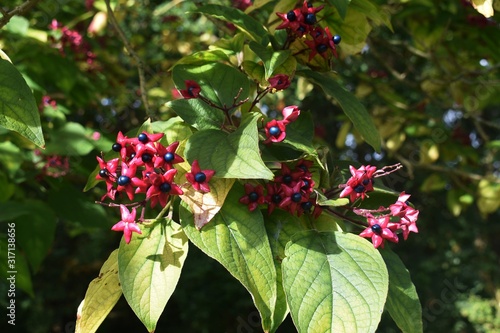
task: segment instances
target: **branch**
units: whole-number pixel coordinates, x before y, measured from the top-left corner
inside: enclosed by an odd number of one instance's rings
[[[19,16],[24,14],[30,10],[40,2],[42,0],[27,0],[27,1],[11,10],[10,12],[4,10],[0,8],[0,12],[2,13],[2,17],[0,20],[0,29],[8,23],[13,16],[19,15]]]
[[[113,11],[110,5],[110,0],[105,0],[106,5],[109,19],[115,28],[127,51],[137,64],[138,73],[139,77],[140,89],[141,96],[147,115],[150,116],[149,104],[146,89],[146,84],[144,67],[144,63],[133,49],[123,31],[120,27],[117,21]]]

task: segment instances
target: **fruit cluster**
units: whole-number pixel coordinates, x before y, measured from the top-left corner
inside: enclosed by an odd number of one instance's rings
[[[320,206],[316,203],[316,197],[314,193],[315,182],[313,180],[310,168],[314,162],[306,160],[300,160],[292,169],[286,164],[282,162],[280,172],[275,176],[274,181],[266,184],[267,193],[264,193],[264,188],[262,184],[253,185],[249,183],[245,184],[245,195],[239,199],[240,203],[247,205],[250,211],[257,209],[259,205],[267,204],[268,213],[271,214],[276,207],[300,216],[305,213],[309,213],[316,218],[321,214],[322,210]]]

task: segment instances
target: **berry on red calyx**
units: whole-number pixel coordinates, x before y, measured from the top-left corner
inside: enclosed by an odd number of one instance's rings
[[[304,21],[306,24],[311,25],[315,24],[317,21],[315,14],[311,13],[310,13],[306,15]]]
[[[333,43],[336,45],[338,45],[341,41],[341,36],[339,35],[334,35],[332,38]]]
[[[194,178],[196,182],[201,183],[205,181],[207,177],[206,177],[205,173],[201,172],[200,172],[196,174]]]
[[[288,12],[286,18],[287,16],[288,21],[292,22],[296,20],[297,18],[295,12],[292,10]]]
[[[279,136],[281,133],[281,131],[278,126],[273,126],[269,128],[269,134],[275,137]]]
[[[362,182],[363,185],[366,186],[370,183],[370,179],[364,179]]]
[[[118,143],[114,143],[112,146],[112,150],[116,152],[120,152],[120,151],[122,147],[122,145]]]
[[[272,197],[272,201],[277,204],[281,202],[282,199],[281,195],[277,194],[274,194]]]
[[[290,184],[292,181],[293,180],[291,175],[284,175],[282,179],[283,183],[286,184]]]
[[[108,171],[105,167],[103,170],[102,168],[99,172],[99,176],[103,178],[104,178],[108,177],[109,173],[108,175]]]
[[[142,143],[144,144],[148,142],[149,140],[149,139],[145,133],[140,133],[138,136],[138,140]]]
[[[152,161],[152,157],[153,157],[152,155],[148,153],[144,153],[141,158],[144,163],[147,163]]]
[[[163,159],[164,157],[165,162],[171,162],[175,159],[175,155],[173,153],[169,152],[168,152],[164,155]]]
[[[256,202],[259,198],[259,194],[255,192],[252,192],[248,194],[248,199],[249,197],[250,202]]]
[[[319,53],[323,53],[327,51],[328,50],[328,46],[325,44],[318,44],[316,47],[317,52]]]
[[[301,206],[304,211],[310,211],[312,207],[312,203],[308,201],[303,203],[302,202]]]
[[[301,201],[302,199],[302,195],[299,193],[294,193],[291,197],[291,199],[292,201],[297,203]]]
[[[122,175],[122,176],[119,177],[117,181],[118,185],[123,186],[124,186],[130,183],[131,180],[130,177]]]
[[[170,184],[165,182],[166,183],[162,183],[159,187],[160,191],[166,193],[170,191],[171,190],[171,186]]]
[[[361,193],[365,191],[365,187],[364,186],[360,184],[361,185],[357,185],[354,189],[355,192],[357,193]]]
[[[371,226],[372,231],[376,234],[378,235],[379,234],[382,232],[382,228],[379,224],[375,224]]]

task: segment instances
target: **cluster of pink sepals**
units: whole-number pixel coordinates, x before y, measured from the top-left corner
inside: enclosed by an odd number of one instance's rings
[[[61,33],[60,38],[56,40],[52,35],[51,38],[55,48],[56,48],[60,51],[61,55],[66,56],[65,50],[70,49],[76,55],[82,57],[89,66],[93,66],[96,57],[95,53],[90,50],[90,45],[84,40],[82,35],[78,31],[70,29],[66,26],[62,26],[57,20],[53,19],[49,27],[52,31],[56,31]]]
[[[401,192],[396,202],[388,207],[380,207],[376,210],[360,209],[354,208],[353,212],[366,218],[369,226],[359,234],[363,237],[370,238],[375,248],[384,247],[384,239],[395,243],[399,242],[397,231],[401,230],[404,240],[407,239],[410,232],[418,233],[418,229],[416,223],[418,217],[419,211],[408,205],[409,194]],[[399,163],[398,165],[383,168],[378,170],[375,166],[364,165],[357,169],[350,165],[351,176],[346,183],[339,186],[342,190],[339,197],[349,197],[351,203],[359,199],[363,200],[368,197],[367,192],[373,191],[374,178],[383,176],[395,171],[401,167]]]
[[[321,55],[323,58],[328,59],[332,53],[337,58],[336,45],[340,44],[341,38],[339,35],[332,35],[328,27],[323,28],[316,23],[318,22],[316,14],[324,8],[324,5],[313,7],[312,3],[304,0],[302,7],[290,11],[286,13],[276,13],[282,20],[281,24],[275,29],[287,29],[290,42],[297,38],[308,37],[308,39],[304,41],[310,50],[309,59],[310,60],[317,54]]]
[[[100,199],[109,198],[114,201],[118,193],[124,193],[130,201],[134,200],[135,195],[141,193],[145,194],[145,199],[141,202],[128,205],[120,204],[121,220],[111,228],[115,231],[123,231],[126,243],[130,243],[132,232],[142,233],[136,222],[137,207],[145,207],[148,201],[153,208],[158,204],[162,207],[166,206],[171,196],[184,194],[182,187],[191,186],[197,191],[210,192],[210,188],[208,183],[215,173],[215,170],[201,170],[197,160],[193,161],[190,172],[184,174],[189,183],[179,185],[174,182],[174,178],[178,171],[174,166],[185,161],[176,152],[180,142],[174,142],[167,146],[163,145],[159,140],[165,135],[161,133],[153,134],[143,132],[134,138],[128,138],[119,131],[116,142],[111,149],[119,153],[119,157],[106,161],[101,157],[97,157],[100,169],[96,176],[97,180],[105,181],[107,188],[106,194]],[[144,222],[144,208],[139,220]],[[131,212],[126,206],[132,206]]]

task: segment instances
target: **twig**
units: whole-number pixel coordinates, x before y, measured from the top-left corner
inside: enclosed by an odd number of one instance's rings
[[[138,74],[139,76],[140,90],[141,96],[147,115],[151,116],[149,108],[149,104],[146,89],[144,69],[144,64],[141,59],[133,49],[123,31],[120,27],[112,9],[110,5],[110,0],[105,0],[106,5],[109,19],[114,26],[127,51],[137,63]]]
[[[3,16],[0,20],[0,29],[8,23],[13,16],[18,15],[22,15],[29,11],[30,10],[40,2],[42,0],[27,0],[27,1],[11,10],[12,11],[8,12],[0,8],[0,12],[1,12]]]

